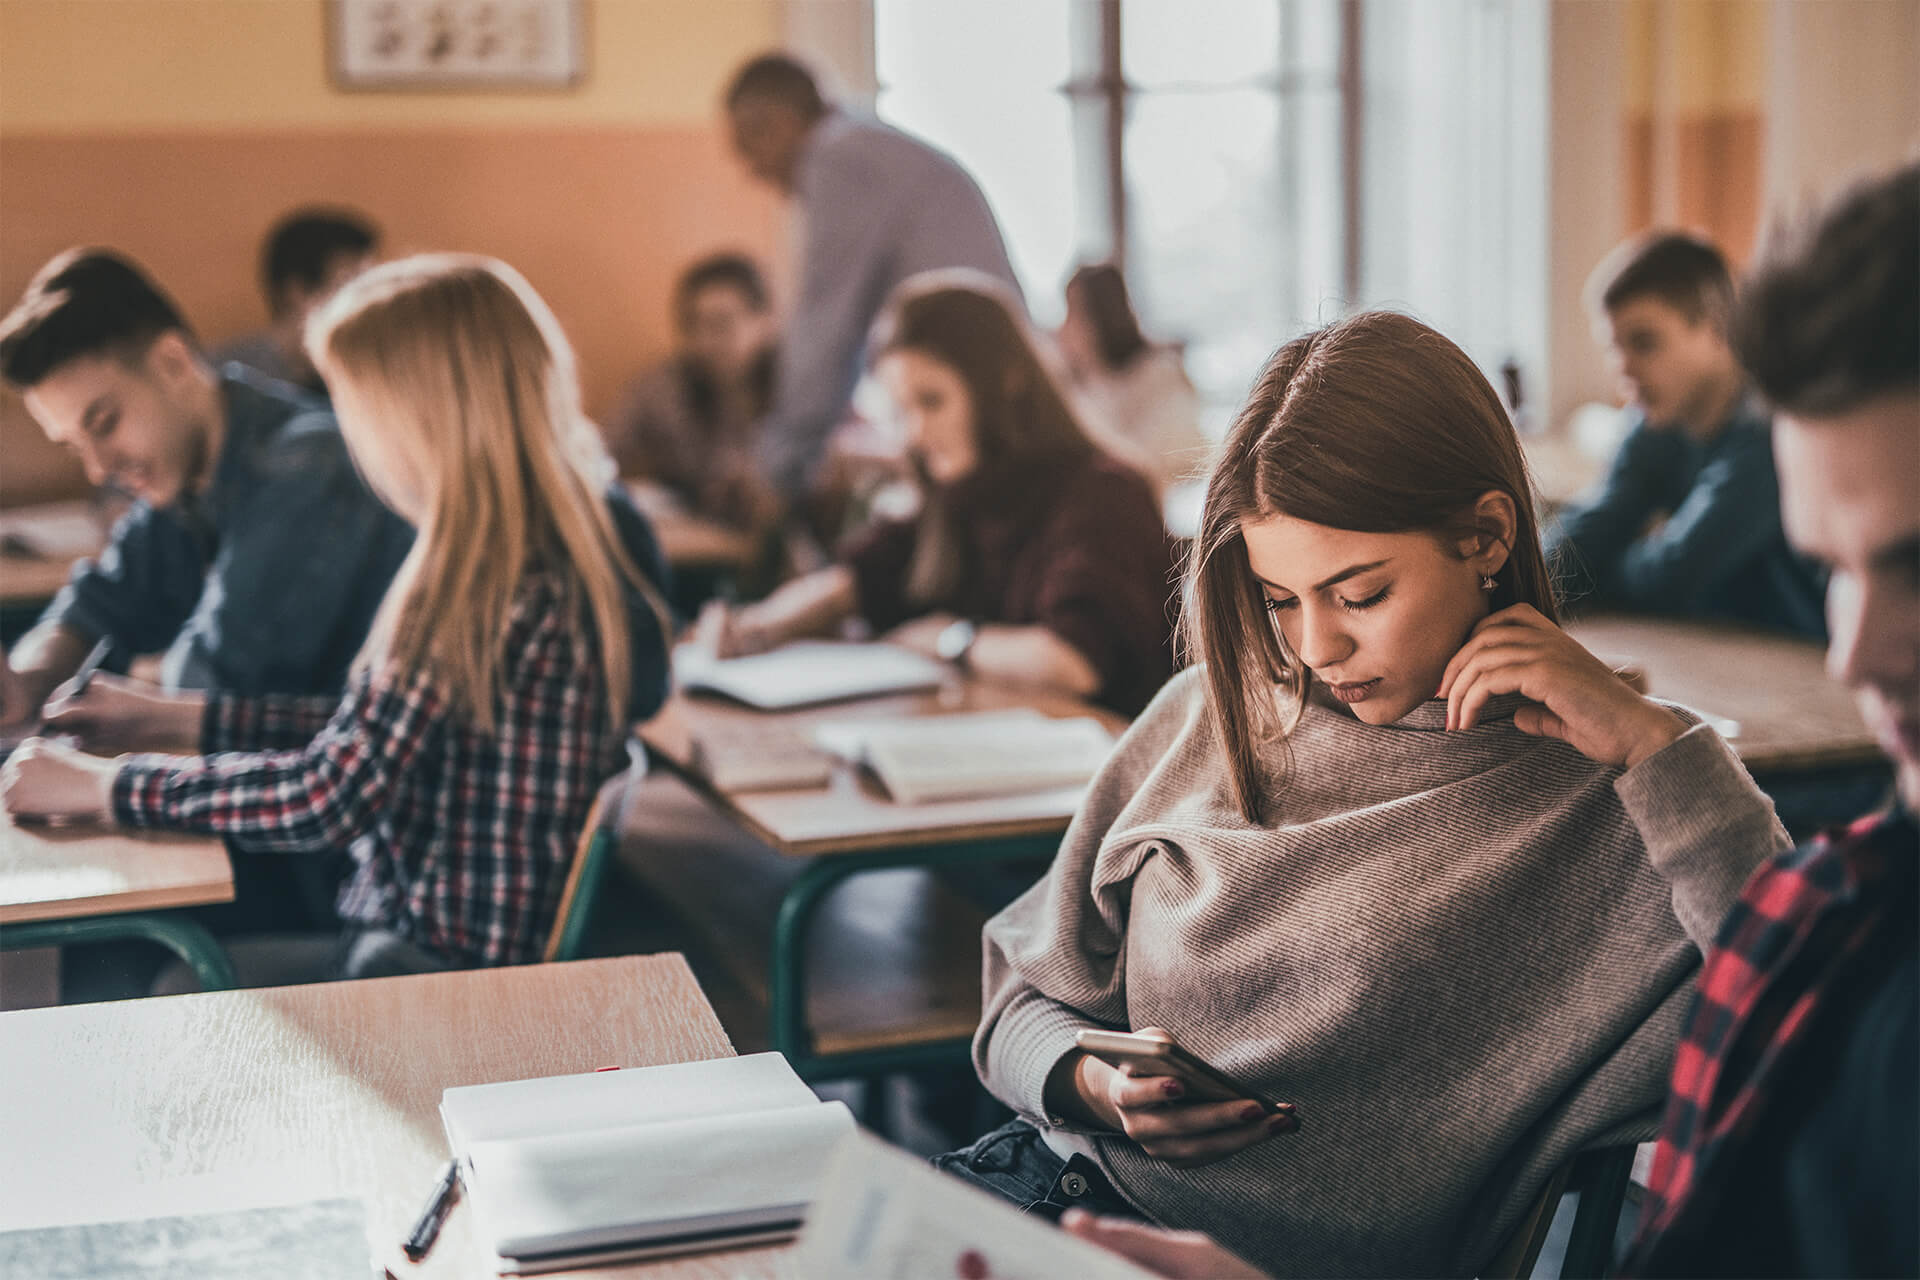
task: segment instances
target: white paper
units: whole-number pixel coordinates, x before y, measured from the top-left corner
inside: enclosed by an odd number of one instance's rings
[[[441,1112],[454,1156],[465,1156],[471,1144],[629,1126],[658,1121],[816,1105],[819,1100],[779,1053],[771,1052],[721,1059],[450,1088],[444,1091]]]
[[[915,804],[986,796],[1019,794],[1084,785],[1096,774],[1114,748],[1113,735],[1092,717],[1051,719],[1030,708],[884,720],[828,722],[816,728],[816,742],[828,751],[868,765],[897,802]]]
[[[944,665],[894,645],[802,641],[751,657],[716,660],[699,646],[682,646],[674,655],[675,674],[682,689],[716,692],[763,710],[782,710],[835,701],[938,688],[950,673]]]
[[[666,1235],[748,1229],[802,1218],[815,1197],[825,1165],[838,1140],[855,1129],[844,1103],[814,1103],[742,1115],[728,1114],[508,1141],[475,1143],[469,1150],[474,1225],[483,1243],[506,1259],[641,1242]]]
[[[798,1272],[811,1280],[919,1280],[960,1275],[957,1262],[966,1253],[977,1254],[994,1280],[1149,1280],[1150,1274],[1130,1262],[1019,1211],[1009,1203],[933,1169],[928,1163],[857,1131],[844,1139],[830,1162],[795,1255]]]

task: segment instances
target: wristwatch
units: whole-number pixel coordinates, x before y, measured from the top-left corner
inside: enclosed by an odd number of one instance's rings
[[[968,666],[969,656],[978,636],[978,625],[971,620],[959,619],[946,626],[935,639],[935,653],[942,660],[964,669]]]

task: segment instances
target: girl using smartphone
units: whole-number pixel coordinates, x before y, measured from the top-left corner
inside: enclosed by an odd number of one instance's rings
[[[553,920],[576,840],[599,785],[624,765],[629,726],[663,701],[667,673],[657,551],[645,522],[618,491],[597,432],[581,411],[572,352],[546,305],[510,266],[477,256],[424,255],[376,267],[341,289],[309,322],[308,348],[332,391],[343,435],[373,490],[419,531],[411,552],[384,598],[342,700],[263,697],[158,698],[106,679],[49,716],[50,727],[107,750],[174,736],[199,742],[203,756],[127,755],[110,760],[36,741],[14,753],[0,785],[16,817],[104,817],[125,827],[218,833],[240,849],[311,855],[347,848],[356,864],[338,903],[345,934],[304,972],[282,952],[234,949],[243,982],[250,963],[281,982],[537,960]]]
[[[1550,1175],[1576,1151],[1649,1133],[1701,952],[1753,866],[1788,843],[1768,803],[1712,728],[1635,692],[1558,628],[1522,453],[1501,402],[1470,359],[1442,335],[1402,315],[1368,312],[1289,343],[1272,358],[1221,450],[1188,573],[1190,645],[1203,663],[1175,678],[1134,725],[1089,793],[1047,877],[987,925],[985,1007],[974,1055],[983,1082],[1021,1117],[942,1165],[1048,1212],[1079,1204],[1209,1233],[1234,1253],[1276,1275],[1467,1274],[1485,1262]],[[1281,1106],[1190,1096],[1177,1077],[1119,1070],[1075,1047],[1082,1028],[1152,1030]]]
[[[762,651],[798,637],[831,634],[856,616],[890,642],[958,662],[987,677],[1054,687],[1130,713],[1138,711],[1171,673],[1172,552],[1153,487],[1139,472],[1102,452],[1086,435],[1043,366],[1023,323],[998,286],[975,272],[938,272],[910,279],[882,316],[871,344],[876,374],[894,400],[921,483],[923,506],[913,519],[882,522],[847,550],[838,563],[789,583],[761,602],[741,607],[709,605],[699,633],[721,658]]]

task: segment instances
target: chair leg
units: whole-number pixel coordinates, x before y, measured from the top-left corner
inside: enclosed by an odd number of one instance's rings
[[[867,1075],[860,1080],[861,1098],[859,1121],[861,1125],[881,1137],[892,1140],[891,1108],[889,1104],[889,1085],[892,1077],[883,1074]]]
[[[1631,1146],[1588,1153],[1579,1158],[1577,1177],[1579,1198],[1561,1273],[1562,1280],[1600,1280],[1611,1271],[1613,1240],[1631,1175],[1635,1153]]]

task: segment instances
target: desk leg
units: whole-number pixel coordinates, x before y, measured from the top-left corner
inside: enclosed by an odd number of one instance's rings
[[[205,990],[231,990],[238,984],[229,959],[217,941],[197,922],[179,915],[134,913],[123,915],[28,922],[0,927],[0,948],[12,949],[143,938],[167,949],[191,966]]]
[[[814,858],[786,890],[776,916],[769,980],[773,1048],[784,1054],[802,1079],[865,1076],[951,1062],[957,1046],[951,1043],[913,1045],[816,1059],[807,1017],[805,951],[809,928],[820,902],[843,881],[861,872],[901,867],[936,867],[954,865],[985,865],[1052,854],[1057,849],[1059,836],[1010,838],[979,843],[911,847],[857,854],[825,855]]]

